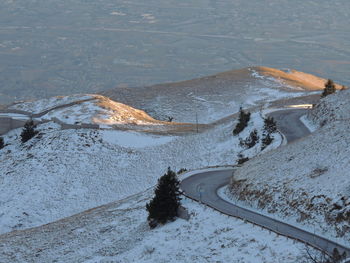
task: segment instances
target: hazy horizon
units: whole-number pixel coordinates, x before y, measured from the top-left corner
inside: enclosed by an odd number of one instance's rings
[[[64,0],[60,1],[46,0],[4,0],[0,4],[0,103],[9,103],[15,100],[36,98],[77,93],[92,93],[120,86],[140,86],[158,83],[190,79],[219,72],[256,65],[261,65],[279,68],[292,68],[332,79],[346,85],[350,85],[350,2],[339,0],[334,1],[316,0],[306,1],[256,0],[247,2],[243,0],[163,1],[150,0],[145,3],[139,0],[130,1],[112,0],[97,1],[93,0]]]

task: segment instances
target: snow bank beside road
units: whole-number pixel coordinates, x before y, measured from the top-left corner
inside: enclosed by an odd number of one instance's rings
[[[318,128],[319,130],[319,126],[310,120],[308,119],[307,115],[303,115],[300,119],[301,122],[308,128],[310,132],[315,132]]]
[[[350,121],[350,115],[349,117],[350,107],[349,103],[350,99],[350,89],[346,90],[342,90],[338,91],[334,94],[329,95],[321,99],[319,103],[315,106],[308,116],[308,118],[317,125],[322,126],[335,121]]]

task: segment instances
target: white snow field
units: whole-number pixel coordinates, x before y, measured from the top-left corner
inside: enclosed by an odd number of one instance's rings
[[[89,95],[85,95],[77,94],[76,95],[66,96],[61,96],[53,97],[46,99],[35,100],[29,101],[17,102],[7,108],[10,109],[21,110],[23,111],[30,112],[34,114],[40,113],[46,110],[48,110],[58,106],[84,100],[93,99],[93,97]]]
[[[350,152],[349,148],[350,138],[349,132],[350,126],[349,114],[350,110],[350,90],[344,90],[323,99],[310,113],[307,121],[312,123],[313,128],[320,127],[312,134],[304,138],[253,159],[249,161],[236,171],[231,181],[231,190],[225,190],[233,201],[253,208],[286,221],[330,238],[346,245],[350,240],[350,198],[349,194],[350,184],[349,172],[350,168]]]
[[[39,126],[40,134],[23,145],[19,136],[21,129],[13,130],[4,137],[7,146],[0,151],[0,162],[2,168],[0,172],[0,232],[4,233],[9,231],[42,225],[59,219],[142,191],[156,184],[157,180],[166,170],[168,166],[177,171],[181,168],[193,169],[213,165],[222,165],[235,163],[238,153],[242,151],[246,156],[251,157],[259,153],[261,144],[244,151],[239,145],[239,137],[232,135],[232,130],[236,120],[232,118],[225,123],[208,130],[197,133],[174,136],[132,132],[133,131],[76,129],[61,130],[59,125],[50,122]],[[253,128],[257,128],[261,137],[263,122],[259,113],[254,113],[249,127],[240,136],[245,139]],[[281,139],[276,133],[274,143],[263,151],[278,147]]]
[[[189,221],[178,219],[163,226],[150,230],[146,219],[147,215],[145,204],[151,199],[153,192],[149,190],[123,200],[111,203],[38,228],[8,233],[0,236],[0,250],[2,255],[1,262],[35,262],[39,263],[54,262],[83,262],[87,263],[106,262],[118,262],[122,263],[135,262],[145,263],[162,262],[201,262],[271,263],[284,263],[307,262],[306,249],[305,245],[234,218],[226,216],[186,198],[181,203],[187,208],[191,216]],[[308,248],[311,254],[316,253],[313,249]]]

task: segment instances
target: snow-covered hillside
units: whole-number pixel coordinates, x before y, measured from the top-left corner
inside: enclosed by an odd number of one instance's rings
[[[38,228],[10,233],[0,236],[0,242],[1,262],[7,263],[24,262],[35,262],[39,263],[54,262],[84,262],[88,263],[105,262],[190,262],[202,262],[273,263],[282,263],[307,262],[306,249],[305,245],[267,231],[238,219],[226,216],[186,198],[181,202],[189,211],[191,217],[189,221],[180,219],[152,230],[148,226],[145,205],[152,196],[152,191],[148,191],[120,201],[111,203]],[[315,253],[310,247],[310,253]]]
[[[40,120],[51,120],[56,119],[67,124],[77,124],[81,123],[90,124],[104,124],[108,125],[121,124],[151,125],[158,124],[158,125],[167,124],[166,122],[157,121],[145,113],[144,111],[133,108],[129,106],[109,99],[109,98],[99,95],[92,94],[90,95],[80,95],[55,97],[48,99],[43,99],[35,101],[21,102],[11,105],[7,109],[9,113],[12,110],[18,110],[26,112],[30,115]]]
[[[350,241],[350,196],[349,192],[350,186],[350,179],[349,175],[350,167],[350,137],[349,133],[350,125],[349,115],[350,109],[350,90],[345,90],[329,96],[321,100],[320,104],[316,106],[309,115],[309,119],[317,121],[322,127],[310,135],[295,142],[253,159],[246,163],[236,171],[232,179],[230,194],[234,201],[247,205],[288,221],[333,239],[339,238],[344,245]]]
[[[24,102],[13,105],[4,114],[11,114],[11,110],[26,111],[38,121],[44,121],[38,126],[39,134],[23,145],[20,141],[21,129],[13,130],[4,136],[6,147],[0,150],[0,234],[6,244],[0,247],[10,258],[20,261],[36,251],[39,256],[44,251],[41,262],[54,257],[74,261],[82,256],[91,261],[111,260],[151,262],[165,260],[162,251],[172,251],[178,254],[178,260],[184,261],[180,254],[184,249],[190,257],[188,262],[210,260],[226,261],[233,258],[238,262],[253,262],[257,257],[263,262],[271,262],[271,257],[278,262],[294,262],[301,252],[301,247],[286,240],[276,239],[265,231],[253,231],[259,234],[253,239],[252,226],[218,214],[186,199],[185,203],[193,214],[191,222],[178,221],[152,232],[146,228],[144,205],[150,194],[149,188],[154,186],[169,166],[176,171],[182,168],[191,169],[237,163],[238,153],[250,158],[261,154],[261,143],[248,150],[241,148],[240,139],[246,139],[253,129],[258,129],[258,137],[262,137],[263,120],[259,110],[273,100],[311,94],[276,77],[261,74],[257,69],[249,68],[234,74],[224,73],[207,79],[206,85],[202,86],[203,80],[188,88],[187,82],[171,84],[164,91],[161,85],[146,91],[141,89],[129,94],[121,92],[120,96],[127,94],[127,99],[120,103],[99,95],[81,95],[48,99],[35,102]],[[86,210],[140,193],[141,202],[129,199],[114,211],[124,214],[108,220],[113,223],[101,227],[96,236],[92,226],[98,225],[95,212],[104,210]],[[239,136],[233,136],[232,131],[236,121],[236,113],[240,105],[253,106],[250,124]],[[94,216],[86,235],[94,235],[93,239],[84,239],[84,226],[74,227],[92,212]],[[62,233],[62,225],[67,236],[73,233],[77,237],[72,241],[68,238],[60,238],[64,244],[57,244],[53,241],[56,231]],[[157,239],[163,240],[164,248],[155,251],[146,244]],[[279,146],[282,140],[279,134],[274,134],[274,143],[265,149],[264,153]],[[164,120],[173,116],[175,121],[199,123],[197,132],[197,125],[156,120],[159,116]],[[198,251],[204,246],[211,251],[198,253],[191,244],[198,242]],[[61,228],[46,234],[40,231],[53,226]],[[26,247],[36,246],[29,251],[17,242],[25,239]],[[72,247],[74,242],[80,246],[67,254],[67,249]],[[39,239],[45,243],[32,245],[35,239]],[[56,248],[41,248],[54,243]],[[130,106],[124,104],[128,99],[132,102]],[[181,243],[178,247],[173,246],[175,241]],[[164,127],[175,127],[172,132]],[[92,125],[88,130],[83,124]],[[147,125],[147,132],[140,132]],[[128,246],[133,242],[140,246]],[[185,131],[184,125],[192,126]],[[13,253],[13,248],[22,251]],[[125,227],[131,227],[129,231],[125,231]],[[285,244],[277,248],[277,243]],[[109,239],[112,233],[116,238]],[[65,218],[81,212],[82,214]],[[31,227],[39,227],[32,230],[27,229]],[[175,235],[174,241],[168,241]],[[250,250],[257,250],[254,255]]]
[[[325,80],[315,76],[293,70],[285,71],[264,67],[253,67],[230,71],[194,80],[163,84],[140,88],[125,88],[104,92],[108,97],[93,94],[87,95],[82,94],[70,96],[63,96],[33,101],[15,103],[9,106],[7,110],[17,110],[26,111],[36,117],[40,116],[44,119],[56,118],[65,123],[71,124],[80,123],[92,123],[104,125],[137,124],[146,125],[164,125],[171,118],[176,122],[196,123],[209,124],[237,112],[241,105],[245,108],[262,107],[273,101],[320,93],[316,90],[323,89]]]
[[[22,110],[23,111],[30,112],[34,114],[37,114],[47,110],[67,104],[79,101],[83,101],[93,99],[93,96],[89,95],[85,95],[77,94],[78,95],[52,97],[47,99],[43,99],[30,101],[24,101],[15,103],[9,106],[8,109]]]
[[[272,101],[287,98],[309,95],[314,92],[317,94],[319,90],[323,89],[325,80],[311,75],[295,71],[291,71],[287,72],[275,69],[263,67],[253,67],[243,69],[230,71],[202,78],[181,82],[160,84],[149,87],[135,88],[119,88],[103,93],[105,95],[115,100],[131,106],[145,111],[154,118],[166,121],[169,116],[174,118],[174,121],[195,123],[197,118],[200,123],[210,123],[238,111],[240,105],[245,108],[252,107],[261,107]]]
[[[324,126],[328,123],[338,121],[350,121],[350,103],[349,105],[350,89],[338,91],[336,94],[329,95],[324,98],[323,97],[320,101],[309,114],[308,117],[311,120],[316,124],[320,126]]]
[[[143,111],[136,109],[124,104],[113,101],[103,96],[96,95],[92,95],[94,99],[80,103],[79,103],[66,107],[53,110],[42,116],[42,119],[48,119],[50,120],[54,118],[59,119],[60,121],[68,124],[85,123],[113,125],[114,124],[131,124],[142,125],[167,124],[164,122],[158,121],[149,116]]]
[[[39,126],[40,134],[23,145],[19,137],[21,130],[17,129],[4,136],[5,141],[8,145],[0,151],[1,168],[0,173],[0,232],[4,233],[12,230],[41,225],[112,201],[121,199],[144,190],[156,184],[157,180],[170,165],[175,170],[182,168],[192,169],[212,165],[233,164],[242,149],[239,145],[239,137],[232,137],[232,131],[235,121],[233,118],[225,123],[208,130],[185,135],[171,136],[115,130],[73,129],[61,130],[60,126],[51,122]],[[263,123],[259,113],[254,113],[249,127],[240,136],[244,138],[248,136],[250,130],[254,127],[261,131]],[[260,143],[254,147],[244,152],[245,156],[253,156],[260,152]],[[276,136],[275,143],[269,149],[279,146],[280,137]]]

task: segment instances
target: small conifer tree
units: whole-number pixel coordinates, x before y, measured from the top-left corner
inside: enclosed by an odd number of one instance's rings
[[[268,133],[273,133],[277,131],[277,127],[276,122],[273,117],[266,117],[268,118],[264,118],[264,130]]]
[[[259,139],[258,133],[256,129],[254,129],[246,139],[240,139],[240,146],[243,147],[248,148],[248,149],[253,147],[258,143]]]
[[[3,137],[0,137],[0,149],[4,148],[4,146],[5,146]]]
[[[239,154],[238,155],[237,165],[240,165],[248,161],[249,159],[250,158],[246,157],[241,153]]]
[[[329,79],[325,85],[325,87],[321,96],[322,98],[327,96],[336,92],[336,88],[335,85],[333,81]]]
[[[271,137],[270,133],[265,133],[267,134],[263,134],[262,141],[261,150],[264,150],[267,146],[271,144],[273,140],[273,137]]]
[[[237,135],[242,131],[243,131],[246,126],[247,128],[248,122],[249,122],[251,113],[250,112],[246,112],[240,107],[239,115],[239,119],[237,124],[233,131],[233,135]]]
[[[36,126],[33,121],[34,120],[29,120],[31,121],[27,121],[25,124],[21,134],[21,140],[23,144],[35,136],[38,132],[35,130]]]
[[[173,221],[178,215],[178,209],[181,204],[179,185],[180,184],[175,172],[172,171],[169,166],[167,173],[158,179],[158,184],[155,190],[155,195],[151,201],[145,205],[148,212],[148,222],[150,227],[152,228],[156,227],[159,223],[164,224],[168,221]]]

